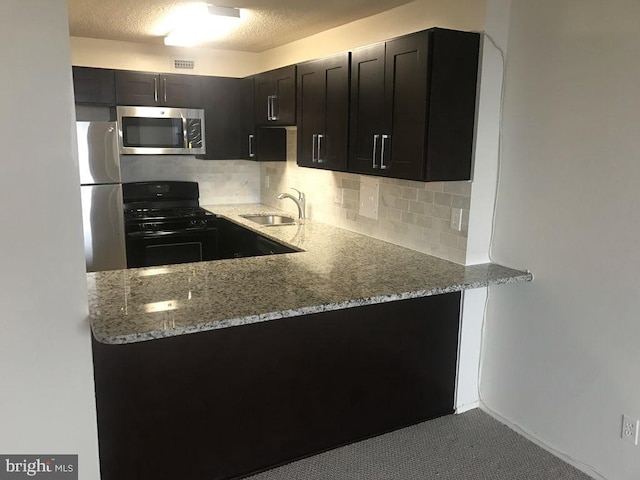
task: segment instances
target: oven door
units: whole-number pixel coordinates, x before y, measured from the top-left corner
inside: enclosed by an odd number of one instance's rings
[[[189,228],[181,230],[142,232],[131,232],[126,234],[127,267],[131,268],[206,261],[218,259],[217,232],[216,228]]]

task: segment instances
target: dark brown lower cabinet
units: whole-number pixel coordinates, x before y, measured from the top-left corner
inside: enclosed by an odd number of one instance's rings
[[[225,479],[243,476],[322,451],[453,412],[459,318],[461,293],[451,293],[277,320],[126,345],[93,344],[101,471],[101,480],[205,480]]]

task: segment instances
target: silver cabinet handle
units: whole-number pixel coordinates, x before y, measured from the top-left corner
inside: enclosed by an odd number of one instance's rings
[[[253,151],[253,144],[254,136],[253,134],[249,134],[248,137],[248,146],[249,158],[253,158],[255,157],[255,153]]]
[[[318,163],[323,163],[326,161],[321,158],[322,138],[323,140],[324,136],[323,134],[318,134],[317,139],[318,144],[317,147],[317,159]]]
[[[392,136],[384,134],[382,135],[381,156],[381,163],[380,168],[383,169],[387,169],[387,165],[385,163],[385,150],[386,140],[390,140]]]
[[[164,99],[164,103],[168,102],[167,101],[167,81],[166,77],[164,78],[163,79],[163,83]]]
[[[318,135],[317,134],[313,134],[312,137],[312,163],[315,163],[317,160],[316,152],[317,140]]]
[[[154,79],[154,101],[157,102],[158,100],[158,79],[156,76]]]
[[[376,162],[376,155],[378,139],[379,139],[380,135],[374,133],[373,138],[373,153],[372,157],[373,163],[372,165],[374,169],[379,167],[378,166]]]
[[[268,101],[268,120],[271,121],[276,121],[278,118],[276,111],[276,105],[277,95],[271,95],[267,97]]]

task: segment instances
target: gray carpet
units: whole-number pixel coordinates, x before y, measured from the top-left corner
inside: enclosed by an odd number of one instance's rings
[[[524,438],[478,409],[463,414],[443,417],[313,456],[249,477],[253,480],[476,480],[591,480],[588,476]]]

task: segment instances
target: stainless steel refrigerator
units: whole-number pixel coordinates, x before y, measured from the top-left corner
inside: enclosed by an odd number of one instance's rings
[[[77,122],[77,132],[81,188],[85,253],[87,270],[89,272],[126,268],[126,258],[120,161],[118,150],[117,127],[116,122]]]

